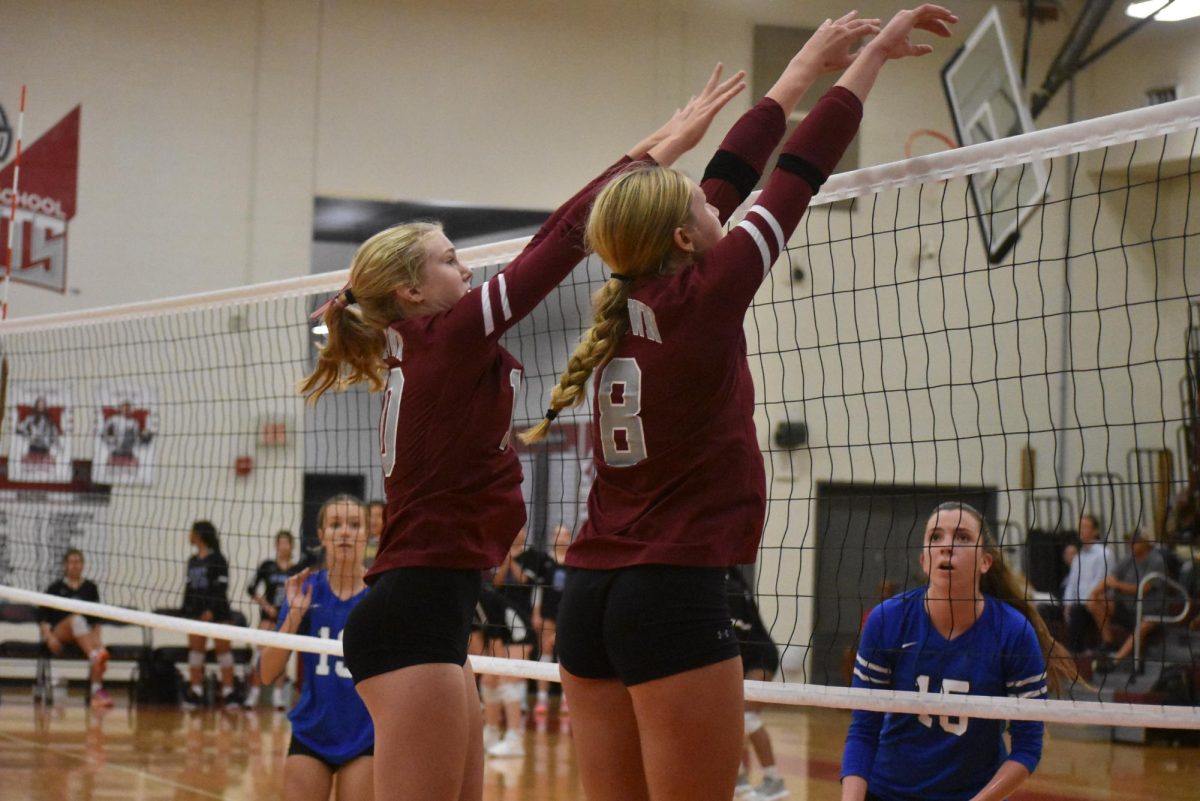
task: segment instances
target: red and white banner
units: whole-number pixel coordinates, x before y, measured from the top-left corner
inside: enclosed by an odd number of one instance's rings
[[[62,292],[66,291],[67,245],[67,227],[76,212],[81,107],[77,106],[53,127],[21,152],[20,179],[16,199],[16,226],[13,237],[12,280]],[[10,162],[0,173],[0,243],[6,242],[13,212],[13,175],[15,164]]]
[[[36,382],[15,382],[11,384],[12,400],[10,450],[8,465],[8,479],[18,482],[51,483],[61,484],[70,483],[72,476],[72,453],[71,445],[72,423],[70,386]]]
[[[98,415],[95,448],[92,469],[92,480],[98,484],[147,485],[152,483],[157,422],[157,392],[155,387],[137,384],[108,384],[97,387]]]

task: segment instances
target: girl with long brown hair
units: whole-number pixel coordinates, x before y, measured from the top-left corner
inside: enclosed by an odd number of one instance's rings
[[[919,563],[928,578],[927,584],[881,602],[868,616],[855,660],[853,687],[937,694],[960,694],[1039,698],[1077,674],[1069,657],[1053,638],[1006,563],[983,515],[963,502],[939,504],[926,523]],[[849,801],[910,798],[1000,801],[1018,788],[1033,772],[1040,758],[1044,725],[1037,721],[1013,721],[1008,725],[1012,743],[1011,754],[1004,743],[1005,721],[958,716],[897,714],[856,710],[847,736],[842,769],[842,800]]]

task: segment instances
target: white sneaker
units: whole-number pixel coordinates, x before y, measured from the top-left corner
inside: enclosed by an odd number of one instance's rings
[[[748,799],[754,793],[754,788],[749,779],[748,775],[744,773],[739,773],[737,779],[734,790],[734,797],[738,799]]]
[[[761,784],[753,790],[753,794],[750,798],[754,801],[778,801],[788,796],[790,793],[785,787],[782,778],[778,778],[774,779],[764,778]]]
[[[254,709],[258,704],[261,690],[258,686],[249,688],[242,702],[242,706],[246,709]]]
[[[272,692],[274,708],[280,711],[285,711],[289,709],[291,704],[292,691],[293,683],[289,680],[284,683],[282,687],[274,687]]]
[[[499,729],[497,727],[485,725],[483,728],[483,747],[485,752],[489,750],[494,746],[500,742],[501,737]]]
[[[525,755],[525,750],[522,735],[518,732],[510,731],[505,734],[504,738],[490,747],[486,751],[489,756],[499,758],[522,757]]]

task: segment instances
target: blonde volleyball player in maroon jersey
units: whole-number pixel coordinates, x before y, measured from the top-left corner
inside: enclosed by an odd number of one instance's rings
[[[736,126],[740,137],[727,137],[699,187],[677,171],[654,166],[629,171],[613,179],[597,198],[588,221],[587,239],[615,273],[595,298],[596,318],[552,394],[547,418],[580,400],[588,378],[596,367],[593,427],[595,479],[588,502],[588,518],[567,554],[568,576],[559,616],[558,647],[584,788],[589,801],[726,801],[732,797],[742,745],[742,669],[726,596],[725,567],[755,560],[765,509],[764,467],[752,416],[754,394],[743,331],[744,312],[818,189],[856,133],[864,100],[886,61],[932,50],[908,41],[914,27],[948,37],[952,13],[928,4],[914,11],[902,11],[880,31],[877,20],[857,20],[853,14],[822,24],[768,93]],[[785,129],[786,117],[820,73],[845,68],[839,83],[819,100],[789,140],[756,206],[726,235],[721,226],[755,181]],[[854,55],[850,50],[863,35],[879,34]],[[548,429],[547,420],[526,435],[534,440]]]
[[[322,312],[330,334],[317,366],[299,389],[315,400],[323,391],[364,381],[384,394],[380,433],[386,496],[386,520],[376,559],[365,579],[372,587],[347,622],[343,636],[345,661],[375,725],[375,798],[432,801],[478,801],[482,796],[482,727],[474,677],[466,657],[470,627],[480,590],[480,569],[498,566],[525,520],[519,461],[509,442],[512,413],[523,367],[498,343],[502,334],[536,306],[583,258],[582,228],[593,198],[607,179],[640,160],[668,164],[699,142],[716,113],[744,87],[741,72],[722,83],[719,65],[702,92],[665,124],[556,211],[517,258],[496,276],[471,289],[469,272],[438,225],[406,224],[381,232],[362,245],[355,257],[348,284]]]

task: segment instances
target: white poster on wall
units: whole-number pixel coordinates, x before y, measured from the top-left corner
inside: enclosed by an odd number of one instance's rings
[[[148,485],[152,483],[157,425],[157,392],[155,387],[139,384],[111,383],[98,386],[96,396],[98,413],[92,476],[94,483],[114,485]]]
[[[68,483],[72,480],[71,427],[71,395],[69,386],[44,383],[13,381],[12,385],[11,430],[8,474],[10,481],[44,483]]]

